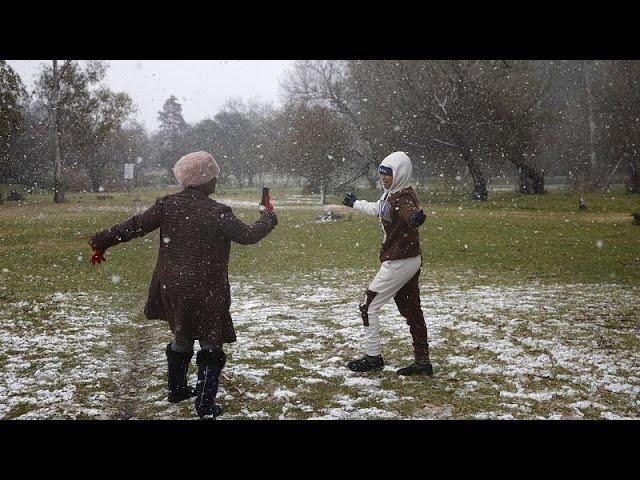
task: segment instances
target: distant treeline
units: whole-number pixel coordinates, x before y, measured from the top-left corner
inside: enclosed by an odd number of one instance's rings
[[[629,192],[640,193],[640,61],[492,61],[488,60],[416,61],[369,60],[365,61],[297,61],[280,83],[284,104],[278,109],[266,103],[229,99],[222,109],[194,125],[184,121],[182,107],[174,95],[168,98],[158,116],[160,128],[152,133],[130,119],[136,108],[127,93],[111,91],[104,83],[107,63],[67,61],[59,70],[44,66],[31,93],[27,92],[21,80],[6,62],[0,60],[0,183],[18,183],[48,188],[54,185],[55,137],[59,139],[62,185],[69,190],[117,189],[123,186],[123,163],[136,163],[136,186],[175,183],[171,169],[179,157],[194,150],[210,151],[222,166],[222,183],[248,188],[269,177],[303,184],[309,192],[324,192],[360,183],[375,186],[377,164],[391,151],[404,150],[413,158],[415,180],[419,184],[429,177],[440,177],[452,182],[468,181],[470,195],[481,201],[488,197],[488,182],[497,177],[517,177],[521,193],[543,194],[547,176],[566,176],[570,185],[579,190],[607,189],[612,183],[626,183]]]

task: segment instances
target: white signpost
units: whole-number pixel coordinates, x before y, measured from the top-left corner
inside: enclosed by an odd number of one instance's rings
[[[130,191],[132,190],[134,181],[134,163],[124,163],[124,176],[125,182],[128,186]]]
[[[134,178],[134,163],[125,163],[124,166],[124,179],[127,180],[133,180]]]

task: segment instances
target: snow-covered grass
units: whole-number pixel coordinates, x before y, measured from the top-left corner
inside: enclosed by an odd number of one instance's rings
[[[343,365],[360,353],[361,327],[357,303],[377,267],[378,231],[375,219],[353,215],[350,220],[321,224],[314,221],[323,208],[297,205],[274,195],[280,222],[272,234],[255,247],[233,246],[230,268],[238,342],[226,348],[229,358],[219,397],[228,418],[638,418],[640,376],[639,337],[640,240],[637,228],[623,216],[621,200],[591,199],[594,210],[574,213],[569,204],[572,199],[549,194],[537,200],[522,198],[515,204],[503,198],[493,204],[447,203],[425,204],[428,219],[421,231],[423,249],[422,296],[436,372],[434,378],[399,378],[394,370],[412,360],[408,328],[391,305],[382,313],[385,371],[367,375],[353,374]],[[166,323],[144,319],[141,313],[159,241],[157,232],[107,251],[107,264],[91,267],[87,242],[92,233],[120,221],[149,205],[146,200],[167,192],[147,192],[140,202],[133,194],[100,201],[91,194],[63,205],[41,202],[0,205],[0,418],[194,418],[191,404],[170,405],[165,401],[166,365],[164,347],[171,338]],[[234,211],[247,221],[257,218],[256,210],[245,207],[246,196],[236,195]]]
[[[353,374],[344,364],[359,353],[362,332],[357,303],[364,280],[355,272],[326,270],[312,276],[276,280],[270,277],[232,278],[233,313],[239,341],[226,347],[228,358],[219,395],[226,419],[447,418],[638,418],[640,410],[640,313],[636,306],[639,288],[616,285],[539,285],[464,287],[427,284],[422,287],[422,301],[429,331],[435,374],[433,378],[399,378],[394,369],[411,361],[409,329],[391,304],[382,311],[385,370],[370,374]],[[143,320],[128,299],[96,293],[50,295],[45,302],[16,302],[2,306],[0,338],[5,348],[0,365],[0,417],[5,418],[194,418],[191,402],[171,406],[165,399],[166,367],[163,349],[170,336],[164,322]],[[189,379],[195,383],[195,365]]]
[[[48,296],[41,301],[26,301],[6,303],[0,309],[0,342],[3,347],[0,356],[0,418],[110,418],[109,402],[114,399],[114,385],[121,372],[126,366],[123,362],[121,346],[117,340],[120,333],[131,329],[134,313],[125,310],[126,302],[110,294],[79,292],[74,294],[58,293]],[[110,305],[107,309],[95,304]]]

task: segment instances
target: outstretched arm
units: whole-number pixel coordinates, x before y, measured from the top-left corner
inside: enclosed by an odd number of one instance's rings
[[[373,216],[379,216],[379,207],[380,199],[376,202],[370,202],[363,200],[356,200],[354,203],[353,208],[365,214]]]
[[[246,245],[255,244],[271,232],[278,222],[276,214],[268,210],[262,211],[261,216],[257,221],[251,224],[246,224],[237,218],[229,208],[222,218],[222,233],[224,237],[239,244]]]
[[[134,216],[129,219],[106,230],[96,233],[91,239],[89,243],[95,250],[103,252],[108,248],[122,242],[126,242],[134,238],[143,236],[160,227],[160,212],[162,207],[160,200],[156,200],[156,203],[146,211]]]
[[[343,205],[353,208],[359,211],[368,215],[375,216],[379,216],[379,202],[370,202],[362,200],[358,200],[354,194],[350,192],[345,197],[343,200]]]

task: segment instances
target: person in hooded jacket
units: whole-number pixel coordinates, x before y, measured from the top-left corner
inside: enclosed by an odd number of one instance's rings
[[[165,347],[168,366],[168,402],[175,403],[194,397],[196,413],[201,417],[214,418],[223,413],[222,407],[215,403],[221,372],[226,362],[223,344],[237,341],[229,310],[231,301],[228,277],[228,265],[231,242],[247,245],[256,243],[269,234],[278,223],[269,198],[260,208],[262,215],[254,224],[246,224],[236,218],[230,207],[208,198],[214,192],[220,168],[211,155],[205,152],[194,152],[180,158],[173,170],[176,178],[184,190],[158,199],[151,208],[119,224],[95,234],[89,242],[94,251],[91,261],[93,265],[105,261],[104,252],[110,247],[160,229],[158,260],[153,274],[144,313],[147,319],[161,319],[168,322],[175,339]],[[197,369],[197,382],[195,390],[187,384],[187,376],[195,340],[199,340],[200,348],[196,358]]]
[[[429,357],[426,325],[420,303],[419,278],[422,261],[418,227],[423,224],[426,218],[419,206],[418,198],[411,186],[412,166],[410,158],[403,152],[395,152],[384,158],[379,167],[379,173],[384,190],[383,194],[377,202],[358,200],[351,192],[344,198],[343,204],[368,215],[377,216],[380,221],[383,239],[380,254],[381,267],[363,296],[360,305],[360,309],[365,332],[364,357],[348,362],[347,367],[356,372],[376,371],[383,370],[384,362],[381,352],[379,309],[393,298],[400,313],[406,319],[413,340],[414,362],[410,365],[396,371],[401,375],[413,375],[417,374],[432,376],[433,372]]]

